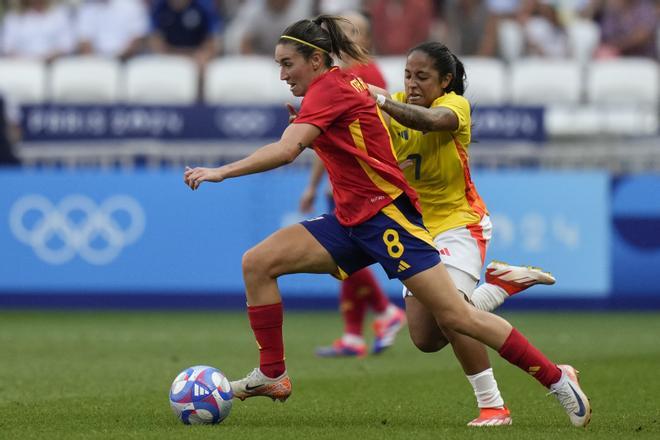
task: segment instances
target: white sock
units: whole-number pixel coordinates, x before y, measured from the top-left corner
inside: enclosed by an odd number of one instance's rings
[[[346,344],[350,346],[355,346],[362,345],[365,343],[364,339],[361,335],[357,335],[348,333],[345,333],[342,337],[342,341]]]
[[[509,296],[507,292],[503,288],[493,284],[485,283],[476,288],[471,298],[472,302],[477,309],[490,312],[494,310],[502,304]]]
[[[473,388],[479,408],[497,408],[505,406],[502,398],[495,379],[492,368],[489,368],[475,375],[465,375]]]

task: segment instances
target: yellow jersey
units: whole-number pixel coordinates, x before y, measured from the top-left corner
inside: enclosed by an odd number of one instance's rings
[[[451,92],[437,98],[430,107],[447,107],[455,113],[459,121],[457,130],[451,131],[438,131],[426,133],[408,128],[391,118],[390,123],[390,132],[393,144],[399,163],[409,160],[411,164],[403,171],[407,180],[419,194],[422,210],[424,223],[434,237],[447,230],[462,226],[479,223],[483,215],[487,214],[486,206],[477,192],[470,175],[468,153],[471,136],[471,119],[469,102],[462,96]],[[392,95],[392,99],[406,103],[405,92],[400,92]]]

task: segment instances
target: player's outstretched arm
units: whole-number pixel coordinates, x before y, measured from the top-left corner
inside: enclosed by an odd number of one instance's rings
[[[406,127],[424,132],[441,131],[452,131],[457,129],[459,124],[458,118],[453,110],[446,107],[440,106],[428,108],[422,106],[404,103],[391,99],[388,95],[377,94],[376,101],[380,108],[398,122]]]
[[[291,124],[284,132],[280,140],[260,148],[246,158],[237,161],[217,168],[208,168],[200,167],[192,168],[186,167],[184,174],[184,182],[193,190],[197,189],[203,181],[214,182],[220,182],[229,178],[258,173],[279,167],[292,162],[301,154],[304,149],[312,144],[313,140],[321,134],[320,129],[310,124]]]

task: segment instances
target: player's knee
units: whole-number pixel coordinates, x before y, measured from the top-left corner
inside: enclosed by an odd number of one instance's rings
[[[448,311],[443,313],[439,320],[442,324],[442,326],[450,330],[463,334],[471,334],[473,325],[472,324],[472,314],[468,313],[466,314],[455,311]]]
[[[253,276],[263,274],[267,268],[267,264],[266,257],[264,253],[260,251],[258,247],[253,247],[247,251],[243,254],[242,263],[242,269],[245,276]]]

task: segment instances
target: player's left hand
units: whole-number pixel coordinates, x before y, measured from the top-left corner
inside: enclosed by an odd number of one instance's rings
[[[289,113],[289,119],[288,121],[290,125],[297,117],[298,115],[298,113],[291,103],[286,103],[286,106]]]
[[[196,167],[194,168],[186,167],[184,173],[184,183],[189,186],[193,190],[197,190],[203,181],[216,182],[221,182],[224,178],[220,168],[214,168]]]

